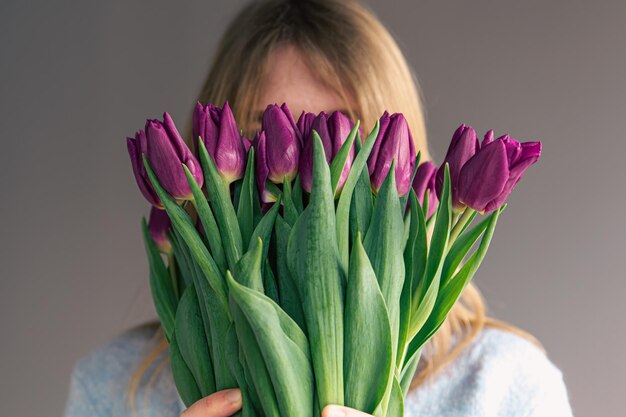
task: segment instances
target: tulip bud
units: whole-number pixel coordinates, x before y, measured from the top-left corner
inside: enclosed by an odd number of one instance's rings
[[[463,167],[460,173],[458,184],[460,202],[482,213],[488,213],[502,206],[527,168],[539,159],[542,147],[540,142],[529,142],[521,143],[505,134],[494,141],[486,143]]]
[[[263,168],[256,168],[267,173],[265,177],[275,184],[283,184],[283,177],[287,177],[287,181],[292,181],[295,177],[298,171],[298,165],[301,149],[301,139],[299,131],[293,118],[286,104],[279,106],[275,104],[267,107],[263,115],[262,123],[262,127],[264,134],[264,140],[258,142],[263,144],[263,149],[255,149],[257,160],[257,164]]]
[[[311,113],[303,113],[298,121],[298,126],[301,130],[304,144],[300,159],[299,166],[300,180],[304,190],[311,192],[312,183],[313,161],[313,140],[312,131],[315,130],[319,135],[323,145],[327,162],[330,164],[347,138],[353,126],[353,121],[341,112],[334,111],[329,118],[326,113],[322,112],[316,117]],[[337,186],[338,190],[342,188],[350,171],[351,165],[355,155],[355,148],[353,144],[350,150],[348,157]]]
[[[437,195],[440,199],[443,187],[444,168],[446,163],[449,163],[450,179],[450,187],[452,202],[452,206],[455,211],[459,211],[465,207],[459,202],[458,195],[458,182],[459,174],[463,166],[479,149],[479,142],[475,130],[470,126],[462,124],[454,133],[443,163],[439,168],[436,175],[436,189]],[[485,140],[488,140],[486,135]]]
[[[416,171],[412,186],[416,194],[418,200],[423,208],[426,189],[429,193],[428,206],[428,212],[426,215],[427,218],[433,214],[437,208],[439,202],[435,188],[435,180],[437,168],[431,161],[426,161],[419,165]]]
[[[192,193],[182,164],[186,165],[197,183],[201,187],[203,183],[203,174],[199,163],[181,137],[168,113],[164,113],[164,121],[148,119],[145,126],[145,132],[138,132],[135,139],[127,138],[128,149],[136,179],[144,195],[152,204],[162,207],[159,201],[155,199],[156,194],[153,189],[143,166],[142,154],[146,155],[148,162],[155,173],[162,187],[174,198],[180,200],[187,200],[192,198]]]
[[[266,150],[266,136],[264,131],[259,132],[257,131],[254,139],[252,145],[255,149],[255,163],[256,179],[260,197],[263,203],[270,203],[276,201],[276,196],[273,196],[266,188],[265,183],[268,176],[268,172]]]
[[[247,140],[242,137],[238,128],[233,114],[227,101],[222,109],[210,103],[203,107],[201,103],[197,104],[193,116],[193,135],[194,141],[201,137],[206,148],[213,160],[220,175],[227,185],[243,177],[246,163],[246,144]]]
[[[156,193],[148,177],[142,158],[142,151],[140,148],[140,144],[146,144],[146,139],[145,132],[141,130],[135,133],[135,138],[127,137],[127,146],[134,175],[139,188],[142,193],[149,203],[158,208],[163,209],[163,205]]]
[[[157,208],[152,207],[150,212],[148,226],[150,235],[160,252],[167,254],[172,253],[172,246],[168,237],[169,230],[171,226],[171,222],[166,212]]]
[[[395,158],[395,176],[398,194],[402,196],[408,192],[411,186],[411,180],[415,163],[416,155],[415,145],[406,120],[401,113],[395,113],[390,116],[386,110],[380,120],[380,128],[371,153],[368,159],[368,167],[372,188],[377,192],[387,175],[392,162]]]

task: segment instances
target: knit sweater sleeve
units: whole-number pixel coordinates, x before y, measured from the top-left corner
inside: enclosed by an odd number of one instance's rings
[[[480,417],[572,417],[572,412],[562,372],[542,351],[530,342],[512,333],[497,329],[489,328],[483,330],[471,344],[446,368],[409,393],[405,405],[406,417]]]

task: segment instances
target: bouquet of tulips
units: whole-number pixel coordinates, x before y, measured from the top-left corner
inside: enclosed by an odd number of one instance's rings
[[[156,310],[170,348],[171,367],[178,393],[187,406],[219,389],[240,387],[243,397],[242,415],[273,417],[317,417],[325,404],[342,404],[381,417],[403,416],[403,402],[425,343],[434,335],[484,259],[506,199],[529,166],[538,160],[542,149],[539,142],[520,143],[507,135],[495,139],[491,130],[480,143],[472,127],[461,125],[454,134],[443,165],[438,168],[427,160],[421,163],[404,116],[385,112],[363,141],[359,124],[341,113],[303,113],[296,122],[286,105],[271,105],[263,112],[262,127],[252,142],[243,136],[227,103],[222,107],[198,104],[193,115],[193,150],[186,145],[167,112],[162,121],[150,120],[127,144],[138,186],[153,207],[143,230],[150,268],[150,284]],[[477,212],[485,217],[474,223]]]

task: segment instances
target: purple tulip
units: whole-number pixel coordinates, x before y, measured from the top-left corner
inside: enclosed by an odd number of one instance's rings
[[[505,134],[495,140],[490,140],[486,137],[481,148],[463,167],[460,173],[458,185],[460,202],[483,214],[488,213],[502,206],[511,192],[522,177],[526,169],[537,161],[541,154],[542,146],[540,142],[529,142],[521,143]]]
[[[262,124],[262,131],[257,133],[252,145],[255,149],[256,175],[257,183],[262,201],[268,203],[275,201],[276,197],[266,190],[265,185],[267,180],[277,184],[282,184],[285,176],[289,182],[293,180],[298,172],[298,164],[301,151],[301,137],[300,132],[286,104],[280,105],[268,105],[263,115]]]
[[[150,212],[148,226],[150,235],[160,252],[168,254],[172,252],[172,245],[168,238],[169,230],[171,226],[171,222],[166,212],[155,207],[152,207]]]
[[[146,139],[145,132],[142,130],[136,132],[134,139],[127,136],[127,146],[134,175],[139,188],[142,193],[149,203],[158,208],[163,209],[163,205],[150,182],[142,160],[142,152],[140,149],[140,144],[146,144]]]
[[[148,200],[154,205],[161,206],[159,201],[156,205],[152,193],[154,193],[144,168],[141,155],[145,154],[161,185],[174,199],[187,200],[192,198],[192,193],[187,180],[185,172],[181,164],[185,164],[200,187],[203,183],[203,174],[199,163],[181,137],[168,113],[163,113],[164,122],[154,119],[147,119],[144,132],[138,132],[135,139],[127,138],[128,149],[136,178],[140,188]],[[148,193],[144,192],[148,185]]]
[[[447,151],[444,161],[439,168],[436,177],[436,193],[440,199],[443,187],[444,171],[445,163],[449,164],[452,207],[457,211],[465,207],[458,201],[458,182],[459,174],[463,166],[479,149],[479,142],[475,130],[470,126],[463,124],[455,131]]]
[[[413,182],[412,187],[415,192],[419,202],[423,207],[426,190],[429,190],[428,209],[427,218],[433,214],[437,208],[439,201],[435,188],[435,179],[437,171],[437,167],[430,161],[426,161],[418,166]]]
[[[390,116],[386,110],[380,120],[380,129],[373,148],[368,160],[368,169],[372,186],[375,191],[379,189],[386,177],[390,168],[392,162],[395,158],[395,177],[397,189],[399,196],[405,195],[409,190],[411,186],[411,179],[415,163],[416,155],[415,146],[406,120],[401,113],[395,113]]]
[[[200,136],[206,148],[213,160],[220,175],[227,185],[243,177],[246,164],[246,144],[247,140],[242,138],[229,105],[226,101],[222,109],[210,103],[203,107],[201,103],[197,104],[193,116],[193,137],[195,142]]]
[[[303,150],[300,157],[299,170],[301,183],[304,190],[311,193],[313,168],[313,140],[312,131],[315,130],[320,137],[325,151],[326,160],[330,164],[347,138],[353,126],[352,120],[341,112],[334,111],[329,118],[326,113],[322,112],[317,116],[311,113],[303,113],[298,120],[298,126],[304,139],[304,143]],[[354,144],[351,148],[336,189],[340,191],[348,176],[355,154]]]

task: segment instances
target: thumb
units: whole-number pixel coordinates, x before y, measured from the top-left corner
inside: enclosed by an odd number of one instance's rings
[[[371,415],[366,413],[349,407],[331,404],[324,407],[321,414],[322,417],[372,417]]]

